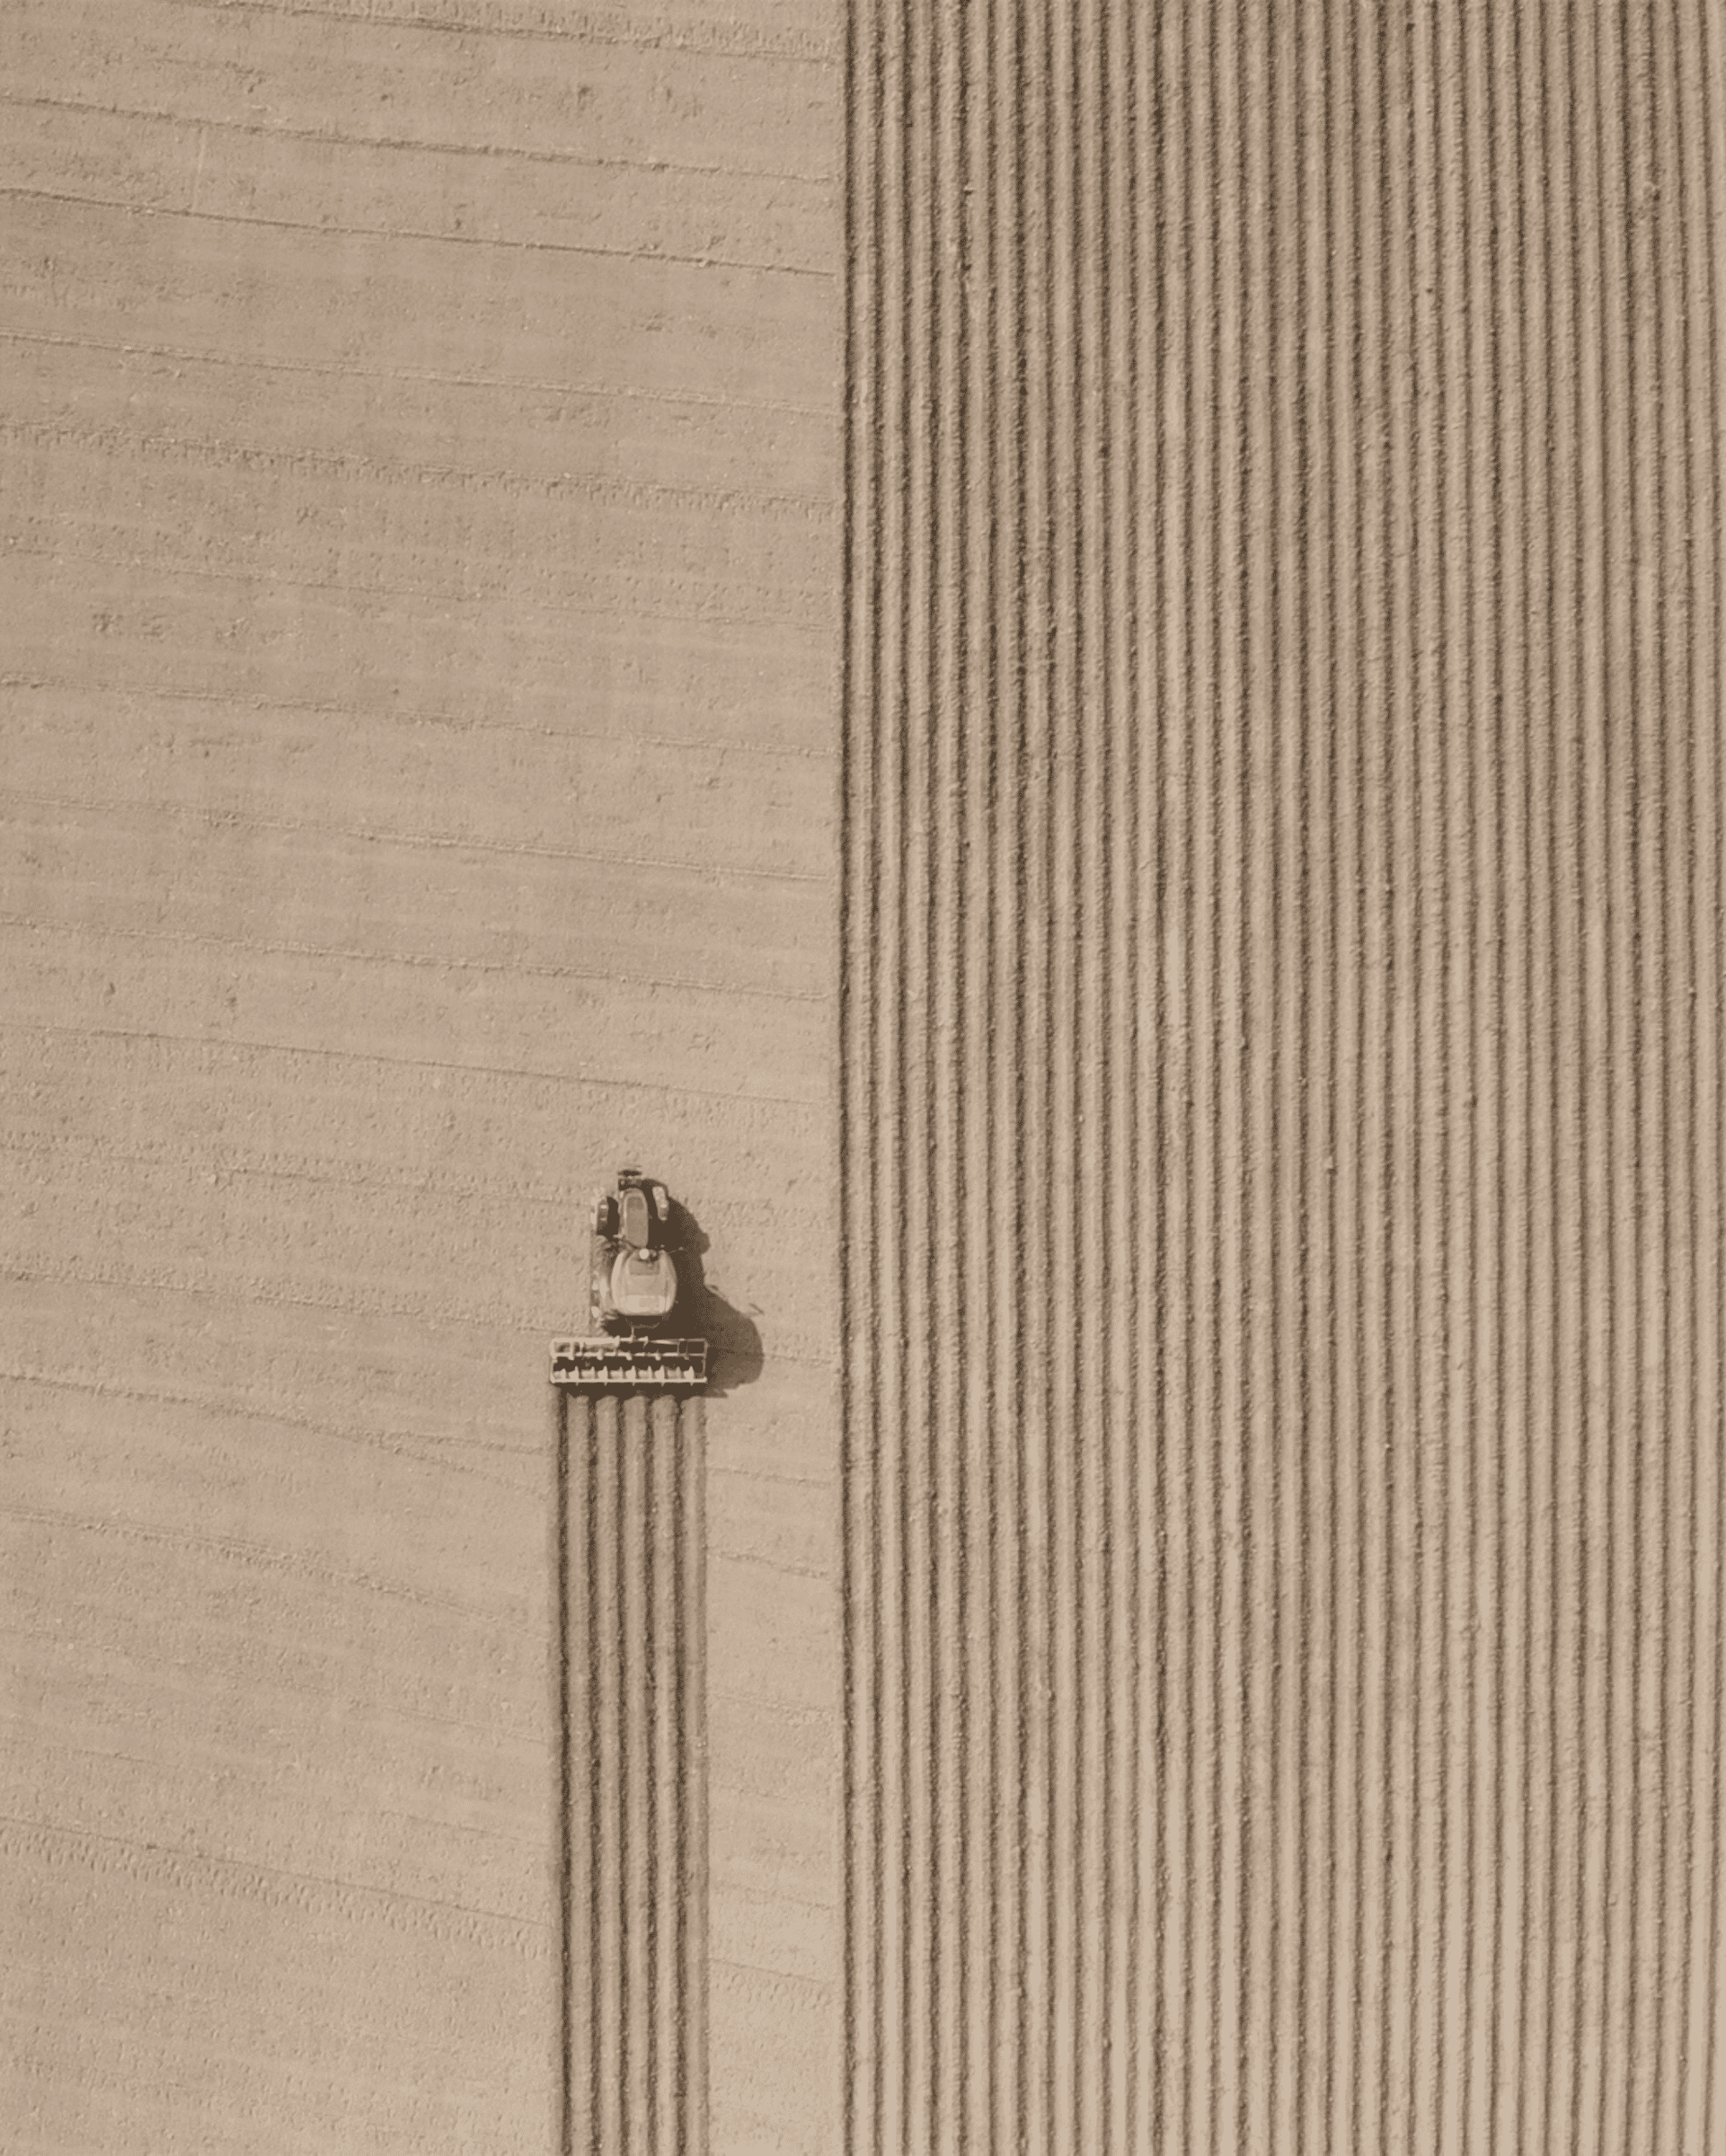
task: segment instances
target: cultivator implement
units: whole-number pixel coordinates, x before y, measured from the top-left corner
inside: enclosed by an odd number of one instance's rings
[[[556,1339],[552,1346],[551,1383],[573,1391],[642,1390],[660,1392],[699,1389],[707,1383],[707,1341],[698,1339],[597,1336]]]

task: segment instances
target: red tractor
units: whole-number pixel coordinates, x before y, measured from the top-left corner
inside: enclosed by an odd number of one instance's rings
[[[593,1212],[589,1300],[591,1333],[553,1342],[552,1383],[579,1389],[693,1390],[705,1383],[707,1342],[677,1332],[687,1291],[676,1263],[677,1215],[664,1185],[650,1180],[636,1167],[621,1168],[612,1188],[597,1192]]]

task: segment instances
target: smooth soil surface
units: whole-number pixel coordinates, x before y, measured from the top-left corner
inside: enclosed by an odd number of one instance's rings
[[[584,1317],[589,1194],[625,1159],[663,1176],[708,1238],[705,1280],[727,1305],[704,1480],[712,2145],[810,2152],[837,2138],[836,1205],[832,1154],[839,567],[838,52],[832,13],[805,4],[583,11],[518,0],[282,6],[193,0],[18,0],[0,22],[4,745],[0,749],[5,1662],[0,1915],[6,1943],[0,2138],[11,2156],[546,2152],[561,2107],[554,1480],[545,1348]]]

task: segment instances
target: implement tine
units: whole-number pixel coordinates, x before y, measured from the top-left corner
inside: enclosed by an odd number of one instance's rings
[[[632,1339],[602,1336],[556,1339],[552,1343],[551,1383],[578,1391],[659,1392],[698,1389],[706,1383],[707,1341],[698,1339]]]

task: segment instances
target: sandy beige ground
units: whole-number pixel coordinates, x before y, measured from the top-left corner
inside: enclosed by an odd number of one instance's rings
[[[1341,5],[1310,0],[918,7],[867,0],[855,12],[845,1091],[850,1309],[848,2116],[859,2152],[1698,2156],[1726,2144],[1719,2088],[1722,1453],[1721,192],[1726,163],[1721,13],[1696,4]]]
[[[1722,2143],[1721,192],[1726,175],[1726,36],[1708,5],[1085,0],[579,9],[521,0],[14,0],[2,24],[3,444],[5,1628],[1,2145],[30,2156],[666,2149],[812,2155],[1707,2155]],[[587,1188],[628,1153],[663,1171],[698,1215],[739,1326],[705,1411],[571,1418],[562,1508],[542,1356],[576,1295]],[[664,1950],[679,1871],[706,1889],[687,1939]]]
[[[711,1236],[710,1278],[762,1332],[765,1372],[708,1409],[713,2142],[717,2148],[833,2146],[837,2096],[836,1600],[830,1130],[837,586],[836,78],[830,18],[808,6],[584,13],[527,3],[332,8],[135,0],[20,0],[0,26],[4,258],[4,877],[5,1593],[3,2145],[22,2156],[261,2151],[539,2152],[552,2147],[559,2059],[546,1337],[574,1315],[590,1183],[629,1155],[666,1175]]]

